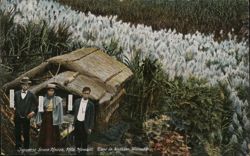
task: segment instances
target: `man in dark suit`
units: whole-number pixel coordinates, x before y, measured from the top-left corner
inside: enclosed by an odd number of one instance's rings
[[[29,134],[30,128],[30,119],[34,116],[37,111],[37,99],[35,95],[31,92],[28,90],[30,86],[31,82],[28,77],[23,77],[21,81],[20,81],[22,89],[16,92],[15,91],[14,97],[15,117],[14,116],[15,130],[16,146],[16,150],[20,149],[22,147],[21,136],[21,131],[23,132],[24,142],[24,149],[28,149],[29,148],[30,140]]]
[[[88,136],[90,133],[91,135],[92,130],[94,127],[94,118],[95,114],[94,105],[90,100],[89,98],[91,90],[89,87],[84,87],[82,91],[82,98],[76,99],[73,106],[74,118],[74,124],[75,130],[74,128],[75,140],[75,145],[77,153],[78,154],[82,155],[86,155]],[[79,149],[84,151],[79,152]]]

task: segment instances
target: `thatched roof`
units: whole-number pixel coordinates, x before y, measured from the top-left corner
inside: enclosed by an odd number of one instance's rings
[[[98,49],[94,48],[83,48],[64,55],[54,57],[49,59],[38,66],[18,77],[14,80],[4,85],[3,88],[8,89],[18,86],[20,81],[22,77],[26,76],[30,77],[33,82],[38,79],[40,83],[33,83],[31,90],[35,93],[37,93],[42,89],[49,83],[53,82],[57,84],[60,88],[78,95],[80,95],[83,86],[88,86],[92,88],[91,97],[93,99],[99,101],[100,104],[110,101],[114,96],[118,94],[123,87],[124,82],[129,79],[132,75],[131,70],[125,65]],[[53,74],[51,67],[56,65],[55,74]]]

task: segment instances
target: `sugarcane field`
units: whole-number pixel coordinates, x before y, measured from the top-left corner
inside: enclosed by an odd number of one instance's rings
[[[0,137],[1,155],[69,155],[92,156],[225,156],[250,156],[250,127],[249,44],[249,0],[244,0],[0,0],[0,82],[1,130]]]

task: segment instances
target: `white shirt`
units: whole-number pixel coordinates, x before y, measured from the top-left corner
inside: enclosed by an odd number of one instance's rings
[[[80,104],[77,117],[78,121],[84,121],[85,117],[86,107],[88,102],[88,98],[87,100],[84,100],[84,98],[82,98]]]
[[[23,100],[25,98],[27,94],[27,90],[25,91],[21,90],[21,96]]]

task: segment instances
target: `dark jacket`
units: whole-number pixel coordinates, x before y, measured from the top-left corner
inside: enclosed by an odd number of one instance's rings
[[[14,98],[14,103],[15,111],[15,115],[21,117],[27,117],[27,115],[33,111],[33,112],[37,113],[37,108],[38,102],[36,96],[32,93],[33,92],[27,91],[27,93],[24,99],[22,99],[21,94],[21,90],[16,92],[15,91]]]
[[[85,115],[85,119],[84,121],[85,127],[86,133],[88,129],[93,129],[94,127],[95,112],[94,103],[90,101],[90,98],[88,101],[86,110]],[[74,125],[75,123],[76,122],[79,109],[79,108],[81,101],[82,98],[77,98],[79,99],[76,99],[73,106],[74,118]]]

